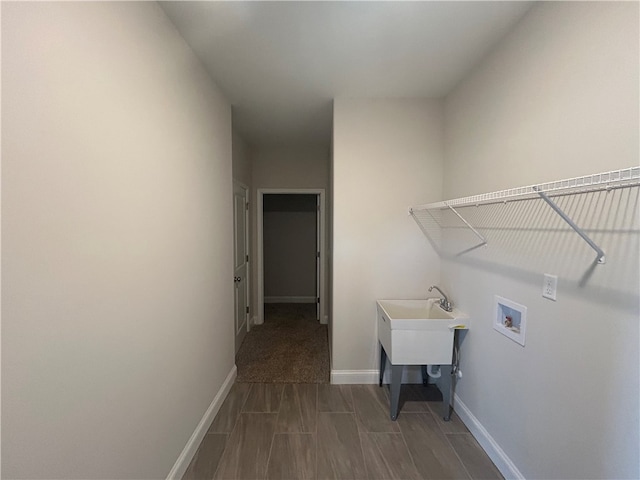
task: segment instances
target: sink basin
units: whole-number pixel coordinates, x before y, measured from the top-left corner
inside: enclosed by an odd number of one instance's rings
[[[451,312],[444,311],[439,305],[439,299],[433,298],[420,300],[377,300],[378,324],[378,337],[392,365],[452,365],[453,343],[455,330],[468,328],[468,316],[456,308]]]
[[[433,298],[428,299],[414,300],[377,300],[378,312],[386,317],[391,324],[391,329],[432,329],[444,326],[447,328],[465,324],[467,316],[455,308],[450,312],[443,310],[439,305],[439,299]]]

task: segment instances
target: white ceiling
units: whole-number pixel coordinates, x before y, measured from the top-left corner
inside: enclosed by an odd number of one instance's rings
[[[343,2],[178,1],[159,3],[204,64],[233,107],[233,124],[249,144],[256,145],[317,143],[329,144],[331,133],[332,99],[336,97],[444,97],[497,42],[506,34],[531,6],[532,2],[436,2],[371,2],[367,1]]]

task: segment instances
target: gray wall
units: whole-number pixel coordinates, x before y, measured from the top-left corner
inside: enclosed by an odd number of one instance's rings
[[[455,261],[443,262],[442,281],[456,304],[473,317],[473,327],[463,345],[462,368],[464,375],[457,391],[461,399],[526,478],[640,478],[638,459],[639,443],[638,270],[638,206],[636,194],[617,192],[560,198],[563,207],[602,244],[608,259],[585,278],[596,254],[574,233],[562,234],[565,225],[545,204],[520,203],[484,208],[484,219],[491,222],[489,245]],[[536,5],[488,58],[445,100],[445,199],[639,165],[639,54],[638,3],[600,2],[545,2]],[[493,297],[496,293],[528,307],[526,344],[523,348],[493,330]],[[543,273],[559,275],[557,302],[542,298]]]
[[[157,4],[140,2],[64,3],[3,3],[2,14],[2,478],[93,479],[165,478],[234,365],[233,339],[231,113],[228,104]]]
[[[304,195],[270,194],[264,196],[263,239],[265,301],[275,301],[282,300],[295,301],[310,300],[315,302],[316,290],[316,195]]]

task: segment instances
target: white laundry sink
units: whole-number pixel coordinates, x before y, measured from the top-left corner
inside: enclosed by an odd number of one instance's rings
[[[392,365],[447,365],[452,364],[454,335],[455,329],[467,329],[469,317],[455,307],[451,312],[447,312],[439,306],[439,299],[433,298],[420,300],[377,300],[378,322],[378,337]]]

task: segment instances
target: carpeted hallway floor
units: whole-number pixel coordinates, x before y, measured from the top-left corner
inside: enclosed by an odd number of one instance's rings
[[[315,304],[265,304],[265,321],[263,325],[254,325],[246,336],[236,357],[238,373],[237,382],[266,383],[329,383],[329,363],[328,334],[327,325],[321,325],[315,318]]]

